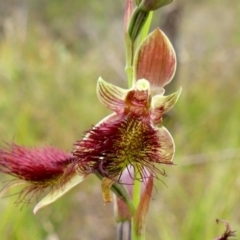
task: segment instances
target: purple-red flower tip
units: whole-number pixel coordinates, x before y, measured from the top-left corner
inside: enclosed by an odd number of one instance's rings
[[[26,147],[14,144],[10,145],[10,144],[0,150],[0,172],[5,173],[14,177],[19,180],[20,179],[24,181],[27,185],[22,192],[22,200],[26,197],[32,198],[33,193],[49,188],[59,187],[65,183],[74,174],[74,170],[71,166],[73,158],[72,154],[66,153],[61,150],[50,147],[46,148],[38,149],[30,149]]]

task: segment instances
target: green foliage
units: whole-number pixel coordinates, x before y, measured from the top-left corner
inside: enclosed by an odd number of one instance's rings
[[[216,218],[228,220],[234,230],[238,230],[240,215],[238,207],[240,199],[239,191],[240,185],[239,173],[240,165],[239,158],[240,146],[239,69],[239,26],[232,20],[240,11],[231,4],[222,6],[220,1],[212,1],[196,5],[191,4],[182,19],[180,36],[183,41],[180,53],[179,75],[177,84],[183,88],[182,94],[167,122],[167,127],[174,137],[176,144],[175,166],[165,168],[169,176],[163,180],[167,187],[159,181],[150,208],[147,225],[147,239],[162,239],[166,240],[179,239],[189,240],[212,239],[222,233],[224,228],[214,222]],[[43,1],[43,13],[38,12],[40,1],[36,1],[35,5],[30,6],[26,39],[19,37],[16,31],[10,31],[6,25],[0,40],[0,132],[2,141],[12,141],[29,146],[38,146],[51,145],[71,151],[75,141],[82,137],[84,131],[107,114],[107,110],[98,101],[95,93],[96,81],[99,76],[116,81],[125,78],[124,71],[123,52],[116,34],[107,34],[122,30],[116,24],[121,21],[124,3],[108,3],[109,7],[103,8],[104,3],[98,4],[94,1],[74,1],[72,6],[64,6],[65,1]],[[96,179],[91,179],[54,204],[45,209],[36,216],[32,214],[33,205],[22,208],[14,206],[15,196],[4,198],[0,200],[0,227],[1,239],[8,240],[94,239],[94,235],[102,239],[114,239],[115,228],[111,205],[104,208],[100,193],[100,183]],[[81,24],[88,24],[91,18],[91,30],[75,32],[73,21],[76,25],[78,13],[81,17]],[[224,24],[214,19],[220,15],[224,17]],[[91,35],[91,31],[97,31],[96,35]],[[106,26],[108,20],[111,24]],[[96,230],[93,236],[94,226]]]

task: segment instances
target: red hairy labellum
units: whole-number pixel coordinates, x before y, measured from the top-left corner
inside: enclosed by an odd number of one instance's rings
[[[80,171],[86,174],[93,173],[100,173],[102,176],[116,180],[120,177],[123,171],[128,165],[132,166],[140,173],[144,172],[143,170],[145,166],[153,174],[160,171],[154,165],[154,163],[162,163],[171,164],[167,156],[162,155],[159,151],[161,148],[161,142],[159,138],[158,131],[151,126],[149,117],[147,118],[141,118],[129,113],[130,114],[120,116],[118,120],[112,122],[108,121],[104,122],[98,126],[93,127],[90,131],[88,131],[84,139],[76,143],[76,148],[73,154],[76,158],[76,162]]]

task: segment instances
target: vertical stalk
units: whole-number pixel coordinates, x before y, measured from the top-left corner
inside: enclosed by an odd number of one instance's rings
[[[147,37],[151,23],[153,15],[153,12],[148,13],[150,14],[145,14],[146,17],[144,21],[142,22],[146,21],[145,22],[138,36],[139,37],[134,38],[134,40],[130,37],[129,32],[125,32],[125,43],[126,59],[126,63],[125,70],[127,75],[129,88],[130,88],[134,85],[136,80],[133,75],[133,68],[135,51],[142,41]],[[141,188],[142,182],[136,179],[140,179],[141,177],[140,173],[135,171],[134,176],[134,180],[132,202],[135,209],[137,209],[139,205],[141,196]],[[137,232],[136,225],[134,221],[134,218],[132,218],[131,236],[131,240],[145,240],[145,233],[140,233],[140,234]],[[140,24],[142,23],[137,23]]]
[[[126,63],[125,70],[127,75],[128,81],[128,87],[130,88],[134,85],[133,74],[133,60],[134,48],[134,44],[131,40],[129,35],[126,35],[125,38],[125,43],[126,59]]]
[[[138,180],[140,177],[140,173],[135,171],[134,176],[134,178],[133,193],[132,201],[135,208],[136,210],[138,206],[140,201],[141,195],[141,186],[142,182]],[[134,218],[132,218],[132,229],[131,227],[132,235],[132,239],[130,240],[144,240],[144,236],[138,234],[136,230],[136,225],[134,221]]]
[[[117,240],[131,240],[131,221],[121,221],[123,222],[119,222],[117,228]]]
[[[135,173],[134,179],[135,177],[133,188],[133,197],[132,201],[135,208],[135,209],[137,208],[140,201],[141,190],[141,186],[142,182],[136,179],[139,179],[140,175],[139,177],[140,174],[139,173]]]

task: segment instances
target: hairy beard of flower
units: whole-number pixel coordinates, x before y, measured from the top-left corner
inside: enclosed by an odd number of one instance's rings
[[[123,170],[129,166],[133,166],[135,170],[140,173],[140,180],[144,181],[145,175],[145,167],[152,175],[157,176],[157,172],[164,175],[165,172],[155,167],[154,163],[159,163],[172,164],[169,158],[173,157],[161,153],[161,142],[158,135],[158,130],[151,126],[149,116],[142,117],[129,113],[128,114],[124,114],[117,120],[113,122],[106,122],[94,127],[88,131],[84,139],[76,143],[76,148],[73,154],[75,156],[79,171],[85,174],[94,173],[99,173],[104,177],[110,178],[114,180],[119,180]]]
[[[6,189],[12,186],[16,185],[27,184],[22,190],[19,194],[18,202],[23,202],[28,203],[32,198],[32,197],[37,195],[44,191],[46,188],[50,188],[52,190],[60,188],[75,174],[74,170],[71,166],[73,162],[73,158],[72,154],[66,153],[61,150],[52,148],[34,149],[30,149],[23,146],[12,144],[0,150],[0,171],[5,173],[11,175],[17,179],[10,181],[5,187]]]

